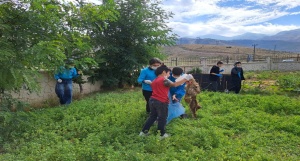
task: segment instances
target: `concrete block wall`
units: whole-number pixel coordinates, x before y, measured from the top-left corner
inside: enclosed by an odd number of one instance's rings
[[[55,89],[56,81],[53,76],[48,74],[49,73],[42,72],[40,77],[39,78],[36,83],[38,83],[40,87],[40,88],[39,92],[34,92],[30,93],[29,91],[25,90],[21,90],[20,92],[16,93],[12,93],[12,96],[17,99],[26,102],[30,104],[36,104],[41,103],[49,99],[57,99],[57,101],[59,101],[55,93]],[[95,84],[87,83],[85,83],[81,86],[83,86],[83,90],[82,94],[86,94],[93,93],[99,91],[102,84],[102,81],[97,81],[99,82],[95,82]],[[73,96],[80,93],[80,89],[78,84],[73,83]],[[84,76],[84,80],[88,78]]]
[[[254,62],[242,62],[242,66],[244,71],[264,71],[269,70],[288,71],[299,71],[300,69],[300,61],[288,62],[283,62],[273,61],[272,59],[268,58],[264,61]],[[199,68],[201,69],[203,74],[207,74],[211,71],[210,70],[214,64],[208,64],[204,62],[200,65],[188,66],[179,66],[183,68],[186,73],[194,68]],[[222,72],[225,74],[230,74],[232,67],[233,69],[233,64],[224,64],[222,68],[226,71]],[[174,66],[170,66],[171,69]]]

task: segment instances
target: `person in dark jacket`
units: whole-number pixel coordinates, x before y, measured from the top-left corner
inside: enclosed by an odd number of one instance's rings
[[[149,62],[149,66],[141,70],[140,74],[137,80],[138,83],[141,84],[142,84],[142,92],[146,102],[146,111],[148,114],[150,113],[149,100],[152,94],[152,90],[151,85],[153,80],[157,77],[155,74],[155,70],[162,64],[160,59],[156,58],[152,58]]]
[[[232,83],[234,87],[231,89],[234,90],[237,95],[239,93],[241,88],[241,84],[242,80],[245,80],[243,73],[243,70],[241,66],[242,65],[241,62],[237,61],[239,62],[235,62],[234,64],[234,68],[232,68],[231,73],[231,75]]]
[[[222,61],[218,61],[217,64],[218,65],[215,65],[211,68],[210,73],[209,80],[211,81],[212,87],[212,89],[215,93],[218,89],[218,86],[219,82],[218,82],[222,76],[221,72],[225,71],[223,69],[219,69],[223,66],[223,62]]]

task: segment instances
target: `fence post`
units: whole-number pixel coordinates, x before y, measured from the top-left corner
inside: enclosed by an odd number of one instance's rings
[[[178,60],[176,56],[176,61],[175,64],[177,68],[178,65]]]
[[[300,54],[298,54],[297,57],[297,61],[299,61]]]

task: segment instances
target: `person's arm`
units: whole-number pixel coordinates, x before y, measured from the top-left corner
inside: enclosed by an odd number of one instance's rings
[[[177,87],[176,88],[175,94],[177,99],[181,99],[185,94],[185,84],[183,85],[181,85]]]
[[[237,75],[238,74],[238,70],[237,67],[233,67],[235,68],[232,68],[231,73]]]
[[[140,74],[137,80],[137,82],[140,84],[144,82],[142,81],[144,81],[146,77],[146,73],[145,70],[141,70]]]
[[[80,75],[76,72],[78,71],[74,68],[71,68],[72,72],[72,78],[76,78]]]
[[[217,69],[214,65],[211,69],[210,73],[211,75],[215,75],[218,74],[217,70],[215,69]]]
[[[241,80],[245,80],[243,73],[243,69],[241,67]]]
[[[55,75],[54,73],[54,77],[56,80],[60,79],[59,74],[60,73],[56,73]]]
[[[174,83],[168,79],[165,79],[164,81],[164,85],[168,87],[176,87],[182,84],[191,79],[192,78],[187,77],[185,78],[184,78],[181,80],[177,82],[174,82]]]

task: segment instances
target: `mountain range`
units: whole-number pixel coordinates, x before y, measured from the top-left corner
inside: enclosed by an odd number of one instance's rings
[[[281,51],[296,52],[300,52],[300,29],[295,29],[297,30],[292,30],[280,32],[274,35],[270,36],[262,34],[252,33],[247,33],[240,35],[231,37],[227,37],[218,35],[205,35],[195,38],[180,38],[177,42],[177,44],[203,44],[218,45],[222,45],[241,46],[250,47],[255,44],[256,44],[258,48],[266,49],[271,50]]]

